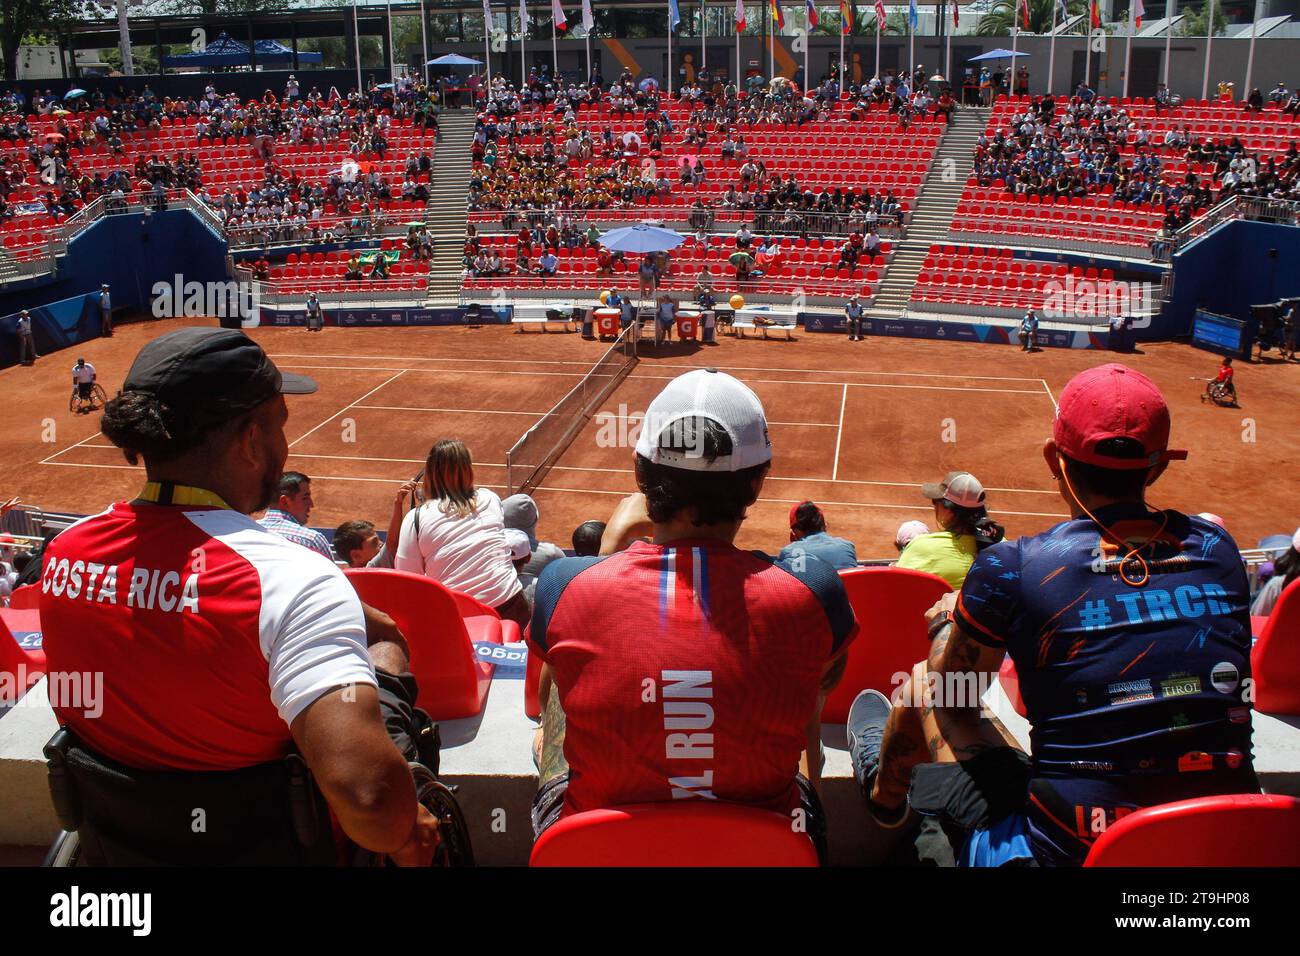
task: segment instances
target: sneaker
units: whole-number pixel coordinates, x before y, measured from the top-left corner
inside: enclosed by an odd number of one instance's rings
[[[869,689],[861,691],[851,705],[846,724],[847,742],[855,776],[872,815],[882,827],[896,827],[904,821],[907,813],[906,803],[897,808],[886,808],[875,803],[870,796],[879,767],[883,737],[891,708],[889,699],[879,691]]]

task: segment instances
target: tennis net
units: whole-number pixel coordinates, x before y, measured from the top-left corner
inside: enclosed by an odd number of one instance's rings
[[[611,347],[574,388],[519,438],[506,455],[508,493],[529,493],[542,483],[547,473],[603,403],[637,364],[636,348],[637,322],[623,331]]]

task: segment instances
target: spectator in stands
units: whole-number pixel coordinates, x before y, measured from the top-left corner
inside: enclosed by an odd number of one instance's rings
[[[602,557],[554,561],[540,576],[529,647],[545,661],[538,689],[544,710],[533,822],[538,834],[561,816],[596,808],[678,799],[722,800],[790,813],[802,807],[809,835],[824,848],[824,819],[809,776],[818,774],[818,754],[807,755],[807,773],[794,773],[807,744],[819,694],[835,686],[857,626],[838,575],[820,560],[798,569],[734,547],[735,536],[760,492],[772,458],[762,406],[751,390],[725,373],[700,368],[677,377],[650,403],[634,456],[638,492],[618,504],[606,530]],[[646,678],[656,684],[658,699],[676,701],[672,712],[712,736],[707,749],[665,733],[663,707],[641,702]]]
[[[394,568],[394,556],[400,542],[401,528],[407,501],[419,487],[419,479],[413,479],[400,485],[394,499],[386,540],[381,542],[372,522],[361,520],[345,522],[336,530],[334,538],[334,550],[340,559],[351,567]]]
[[[791,543],[784,546],[777,557],[780,562],[793,562],[812,557],[820,560],[837,570],[854,568],[859,565],[854,544],[846,539],[832,536],[828,533],[824,514],[814,502],[807,500],[792,506],[789,516]]]
[[[979,555],[959,595],[948,594],[928,612],[932,642],[928,661],[918,664],[896,707],[876,691],[863,691],[849,713],[849,743],[857,778],[875,822],[900,827],[909,807],[936,815],[952,838],[951,855],[965,865],[1081,865],[1096,837],[1119,818],[1139,808],[1209,795],[1259,792],[1251,755],[1251,696],[1241,689],[1249,677],[1251,637],[1244,563],[1232,539],[1214,524],[1167,509],[1154,511],[1145,501],[1146,490],[1182,452],[1169,450],[1170,412],[1152,381],[1121,365],[1105,365],[1076,375],[1064,390],[1044,459],[1073,517],[1039,535],[1001,543]],[[1029,759],[980,709],[979,691],[997,674],[1008,652],[1015,665],[1035,740]]]
[[[529,608],[505,547],[502,501],[493,491],[475,486],[472,461],[468,448],[459,440],[440,440],[427,455],[422,484],[424,502],[404,517],[394,563],[397,570],[425,574],[452,590],[463,592],[494,608],[502,618],[516,621],[522,629],[528,622]]]
[[[925,571],[941,577],[955,589],[959,589],[978,552],[1003,539],[1003,528],[989,517],[986,505],[986,493],[981,483],[969,472],[951,471],[940,482],[924,484],[921,489],[922,495],[931,500],[939,531],[915,535],[901,553],[897,563],[899,567]]]
[[[512,565],[531,609],[536,585],[537,576],[527,571],[531,553],[528,538],[523,532],[517,529],[506,528],[504,534],[506,546],[509,552]]]
[[[564,552],[560,547],[550,542],[538,540],[536,531],[540,516],[538,506],[531,496],[522,493],[508,496],[502,503],[504,528],[521,531],[529,542],[530,556],[524,571],[535,577],[540,574],[543,568],[553,560],[564,557]]]
[[[896,550],[901,553],[913,539],[921,535],[929,534],[930,530],[924,522],[914,519],[901,523],[895,534],[894,542]]]
[[[59,586],[48,587],[41,608],[46,655],[52,671],[101,675],[106,695],[100,714],[54,700],[56,715],[92,752],[130,767],[189,772],[231,771],[280,762],[296,744],[343,831],[359,844],[405,864],[429,866],[438,840],[436,818],[418,806],[406,754],[385,731],[386,721],[407,745],[416,737],[405,642],[389,618],[367,621],[355,593],[332,562],[311,558],[246,517],[271,501],[285,459],[287,410],[282,394],[314,391],[311,380],[282,375],[257,344],[234,329],[186,328],[154,339],[140,351],[119,394],[106,405],[100,428],[132,465],[143,459],[147,481],[139,495],[62,532],[48,547],[48,566],[56,569],[89,559],[106,567],[129,566],[179,581],[173,591],[127,601],[128,578],[100,577],[99,592],[116,600],[85,601]],[[141,787],[138,800],[166,800],[166,793]],[[228,815],[224,825],[238,828],[241,821]],[[166,847],[169,834],[157,832],[157,842]]]
[[[279,479],[277,501],[258,522],[265,528],[293,542],[318,553],[332,561],[333,555],[328,541],[322,533],[306,526],[314,503],[311,490],[311,479],[299,471],[286,471]]]
[[[1300,576],[1300,530],[1297,530],[1291,541],[1290,548],[1273,561],[1273,574],[1255,596],[1250,609],[1251,616],[1265,617],[1271,614],[1283,590]]]
[[[576,557],[593,557],[599,555],[602,538],[606,529],[606,522],[595,520],[587,520],[580,525],[572,532],[572,547]]]

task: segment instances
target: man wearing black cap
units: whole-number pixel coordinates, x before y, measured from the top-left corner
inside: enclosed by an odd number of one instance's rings
[[[418,806],[406,760],[386,731],[384,717],[401,704],[400,676],[407,668],[405,646],[394,629],[368,642],[366,617],[353,589],[332,562],[268,532],[247,516],[271,503],[287,455],[285,395],[314,392],[312,380],[281,373],[256,343],[237,330],[186,328],[155,339],[139,351],[120,393],[106,405],[100,428],[133,465],[143,458],[147,481],[137,496],[72,525],[47,547],[41,584],[42,623],[50,672],[103,674],[102,713],[95,719],[55,701],[55,714],[86,746],[102,756],[140,770],[229,771],[277,762],[296,744],[344,830],[356,843],[406,863],[427,862],[437,841],[436,821]],[[158,832],[162,845],[202,848],[200,835]]]

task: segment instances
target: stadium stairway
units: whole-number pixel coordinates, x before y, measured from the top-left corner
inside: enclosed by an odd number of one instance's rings
[[[434,242],[427,296],[431,303],[456,303],[459,299],[462,269],[461,265],[466,232],[468,191],[471,167],[470,151],[476,119],[474,110],[446,110],[438,116],[441,136],[437,146],[427,216],[428,228]]]
[[[987,125],[991,108],[963,108],[954,112],[953,121],[945,131],[915,203],[905,237],[896,244],[892,260],[868,313],[880,316],[897,316],[905,311],[917,279],[933,242],[946,239],[958,204],[973,169],[975,144]]]

